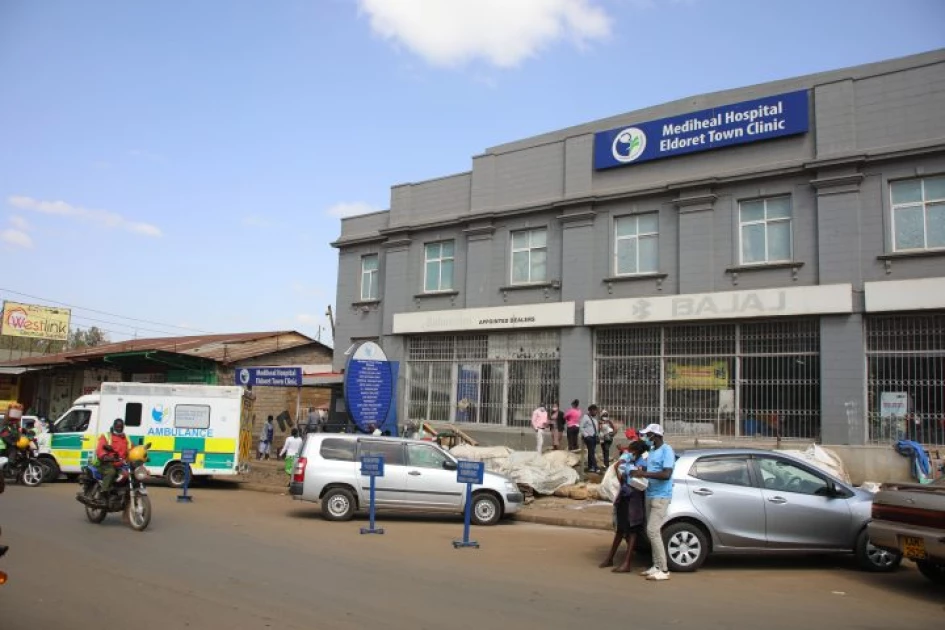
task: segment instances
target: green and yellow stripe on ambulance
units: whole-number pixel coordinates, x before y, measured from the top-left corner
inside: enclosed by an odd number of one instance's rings
[[[150,443],[148,467],[152,472],[163,475],[164,467],[170,462],[180,460],[182,451],[192,449],[197,451],[196,461],[192,466],[192,470],[233,470],[236,466],[237,438],[207,438],[156,436],[129,436],[133,444]],[[98,438],[92,434],[53,434],[50,449],[60,466],[80,468],[88,463],[94,454]]]

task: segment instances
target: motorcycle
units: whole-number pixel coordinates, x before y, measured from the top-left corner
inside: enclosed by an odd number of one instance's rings
[[[26,446],[17,446],[19,454],[14,464],[7,462],[3,469],[4,482],[15,483],[19,482],[28,487],[35,487],[41,485],[48,472],[46,463],[38,457],[38,448],[34,440],[30,440]]]
[[[124,521],[135,531],[144,531],[151,521],[151,503],[144,482],[150,475],[145,466],[146,456],[141,462],[122,460],[118,469],[118,474],[109,493],[104,493],[102,489],[102,476],[98,466],[89,464],[83,467],[79,477],[79,483],[82,489],[76,496],[77,500],[85,505],[86,516],[90,522],[98,524],[103,522],[109,512],[122,512]],[[145,451],[150,448],[150,444],[146,444]],[[109,447],[105,449],[111,451]]]

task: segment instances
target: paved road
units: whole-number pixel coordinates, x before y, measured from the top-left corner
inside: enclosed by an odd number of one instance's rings
[[[0,498],[0,524],[11,551],[0,563],[12,578],[0,591],[0,626],[5,630],[122,627],[132,630],[308,628],[330,629],[517,628],[568,629],[622,625],[647,628],[831,628],[887,629],[891,627],[938,627],[945,616],[945,591],[937,591],[910,566],[891,576],[862,574],[845,558],[813,558],[786,560],[719,560],[693,575],[676,574],[669,583],[648,583],[635,575],[615,575],[595,567],[608,543],[609,533],[517,523],[473,530],[481,550],[454,550],[449,542],[462,532],[459,519],[384,518],[385,536],[359,536],[361,522],[327,523],[315,509],[280,496],[225,489],[198,489],[192,505],[177,504],[169,489],[152,488],[155,512],[150,530],[134,533],[112,514],[103,526],[87,523],[71,483],[32,489],[11,486]]]

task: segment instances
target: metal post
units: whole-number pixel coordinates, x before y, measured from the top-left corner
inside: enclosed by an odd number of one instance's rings
[[[471,514],[472,508],[472,483],[466,483],[466,501],[464,517],[464,532],[462,541],[453,541],[454,549],[470,547],[479,549],[479,543],[475,541],[470,541]]]
[[[183,488],[183,493],[177,497],[177,502],[183,502],[188,503],[192,502],[192,497],[188,495],[189,484],[191,480],[191,467],[189,463],[185,463],[185,476]]]
[[[369,525],[371,531],[375,530],[375,477],[371,475],[370,480],[370,497],[369,520]]]

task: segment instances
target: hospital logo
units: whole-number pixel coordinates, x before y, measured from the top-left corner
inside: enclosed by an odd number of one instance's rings
[[[168,411],[162,404],[156,404],[152,409],[152,419],[154,423],[159,424],[163,423],[167,415]]]
[[[612,144],[612,153],[615,160],[622,163],[629,163],[638,159],[643,153],[646,147],[647,141],[645,133],[637,127],[630,127],[618,132]]]
[[[246,386],[250,383],[250,374],[249,370],[245,369],[240,369],[238,372],[238,379],[240,384]]]

